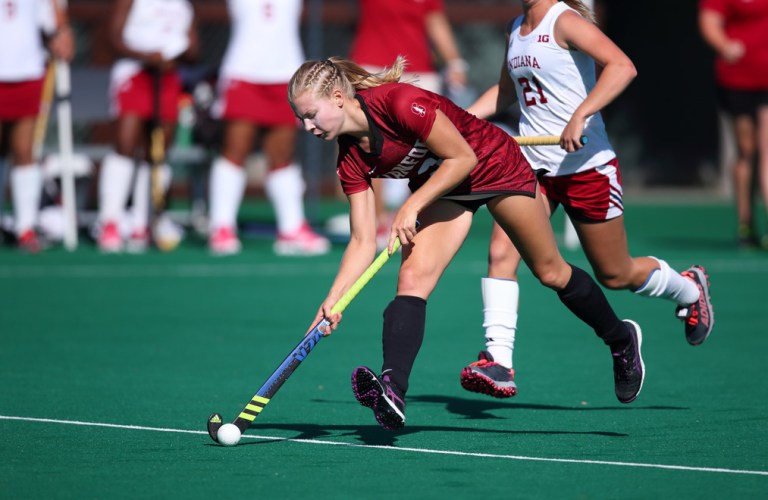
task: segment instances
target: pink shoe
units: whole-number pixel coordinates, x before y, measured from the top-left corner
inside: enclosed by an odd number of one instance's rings
[[[221,227],[216,229],[209,238],[209,250],[214,255],[220,256],[233,255],[239,253],[241,250],[241,243],[232,227]]]
[[[116,223],[114,222],[107,222],[102,227],[98,241],[98,245],[101,252],[106,253],[117,253],[122,251],[123,247],[123,241]]]
[[[38,253],[42,250],[42,246],[37,234],[34,229],[28,229],[21,234],[18,238],[17,246],[20,250],[26,253],[34,254]]]
[[[276,254],[283,256],[308,256],[326,254],[330,249],[330,244],[329,240],[319,235],[312,230],[306,221],[302,226],[292,234],[279,234],[273,247]]]

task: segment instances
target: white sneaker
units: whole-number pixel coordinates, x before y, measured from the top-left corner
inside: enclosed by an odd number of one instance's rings
[[[149,246],[150,238],[147,228],[141,228],[137,229],[134,229],[129,236],[126,242],[126,250],[130,253],[144,253]]]
[[[330,244],[329,240],[315,233],[305,221],[304,224],[292,234],[279,234],[273,248],[276,254],[284,256],[304,256],[321,255],[327,253],[330,249]]]

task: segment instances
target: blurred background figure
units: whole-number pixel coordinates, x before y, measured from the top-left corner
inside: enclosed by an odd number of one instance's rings
[[[466,88],[468,64],[460,55],[442,0],[359,0],[358,23],[349,58],[373,73],[381,71],[399,55],[403,55],[407,62],[406,71],[401,80],[439,94],[444,94],[456,100]],[[373,179],[373,188],[376,193],[377,213],[379,220],[379,245],[382,249],[388,240],[390,210],[399,207],[410,194],[407,179]],[[444,78],[438,70],[433,54],[433,48],[444,68]]]
[[[220,156],[213,161],[209,186],[210,222],[209,249],[214,256],[240,253],[241,244],[237,234],[237,215],[245,192],[246,176],[244,165],[258,136],[268,169],[264,189],[275,211],[277,234],[273,249],[278,255],[314,255],[326,253],[330,248],[329,241],[312,230],[305,217],[304,204],[305,184],[301,169],[294,159],[298,122],[287,101],[287,83],[293,73],[305,59],[299,32],[302,0],[228,0],[231,28],[231,35],[219,74],[219,96],[213,113],[224,121],[223,145]]]
[[[10,152],[13,166],[10,173],[10,182],[14,211],[14,229],[20,249],[32,253],[40,252],[41,244],[36,231],[41,196],[42,180],[41,168],[33,152],[35,148],[34,141],[36,123],[40,112],[46,69],[46,45],[53,57],[70,61],[74,54],[74,41],[65,13],[56,0],[5,0],[0,11],[0,163],[4,163],[5,156]],[[0,168],[0,174],[4,181],[6,168]],[[5,191],[5,183],[0,181],[0,189]],[[0,222],[4,203],[0,203]],[[0,201],[5,199],[0,193]]]
[[[720,109],[725,115],[735,137],[736,157],[731,167],[738,222],[738,244],[744,248],[757,247],[760,243],[755,225],[753,196],[754,192],[754,166],[757,158],[759,184],[764,206],[768,210],[768,1],[726,0],[699,0],[699,28],[704,41],[713,48],[716,54],[714,70]],[[768,237],[763,236],[763,246],[768,248]]]
[[[150,241],[150,127],[157,118],[162,126],[165,144],[171,144],[177,118],[181,84],[176,65],[181,59],[192,60],[198,55],[198,40],[193,8],[188,0],[115,0],[110,23],[110,40],[120,58],[112,67],[109,92],[112,111],[115,117],[114,148],[104,159],[99,181],[99,220],[101,227],[98,243],[101,252],[118,252],[124,249],[124,235],[128,233],[127,250],[135,252],[145,251]],[[151,235],[160,248],[172,249],[181,238],[181,231],[167,216],[156,213]],[[158,181],[163,192],[170,186],[171,170],[169,164],[159,166]],[[125,209],[133,185],[132,210],[126,222]],[[141,152],[140,161],[136,169],[136,157]]]

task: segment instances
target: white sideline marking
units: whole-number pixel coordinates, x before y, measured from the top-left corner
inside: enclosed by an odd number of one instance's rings
[[[538,457],[456,451],[376,445],[370,445],[311,439],[301,439],[245,434],[242,438],[273,440],[278,440],[310,444],[344,446],[356,448],[379,449],[393,451],[446,455],[468,457],[505,459],[511,460],[600,465],[633,467],[688,471],[768,476],[768,471],[760,471],[702,467],[625,462]],[[99,427],[148,431],[207,435],[207,431],[202,431],[104,423],[0,415],[0,420],[8,420]]]

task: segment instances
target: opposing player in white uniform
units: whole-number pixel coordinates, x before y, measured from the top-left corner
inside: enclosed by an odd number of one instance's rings
[[[47,55],[41,34],[53,56],[69,61],[74,56],[74,40],[64,12],[55,0],[5,0],[0,7],[0,144],[7,143],[13,158],[10,180],[15,216],[15,229],[20,249],[34,253],[40,250],[40,243],[35,230],[41,196],[42,180],[38,158],[33,157],[34,130],[40,108]],[[0,151],[0,158],[8,152]],[[3,168],[0,175],[6,175]]]
[[[644,296],[665,298],[677,304],[676,315],[684,321],[687,341],[694,346],[702,343],[711,332],[714,322],[707,275],[701,266],[693,266],[680,275],[664,261],[653,257],[632,257],[629,253],[623,218],[622,186],[618,164],[599,111],[617,97],[635,77],[636,71],[630,59],[592,23],[592,12],[579,0],[522,0],[523,15],[513,21],[507,39],[507,50],[499,83],[484,94],[467,110],[481,117],[487,117],[519,100],[522,114],[518,128],[523,135],[560,135],[560,147],[523,147],[525,156],[539,175],[540,187],[550,215],[561,203],[573,222],[585,252],[600,283],[609,289],[627,289]],[[495,225],[489,251],[489,276],[482,279],[486,349],[480,353],[479,360],[462,370],[461,381],[465,389],[498,397],[512,397],[517,393],[512,366],[512,353],[516,329],[519,291],[515,276],[521,257],[499,227]],[[595,78],[595,62],[603,68],[599,78]]]
[[[112,111],[116,118],[114,150],[103,160],[99,186],[99,218],[101,229],[98,244],[102,252],[120,252],[124,246],[120,225],[133,180],[133,208],[128,248],[132,251],[143,251],[149,243],[150,170],[148,156],[149,149],[148,124],[158,114],[164,131],[165,144],[170,144],[177,118],[181,83],[176,67],[178,60],[195,58],[199,48],[193,8],[187,0],[119,0],[115,4],[110,25],[112,43],[121,58],[113,65],[109,92]],[[171,246],[168,241],[161,244],[158,240],[164,238],[170,241],[179,237],[167,218],[162,218],[154,227],[154,236],[159,246]],[[164,164],[161,168],[161,182],[166,188],[170,183],[170,167]],[[145,158],[136,169],[133,160],[140,146],[144,146]]]
[[[228,0],[228,6],[232,25],[230,41],[219,73],[219,97],[213,112],[226,122],[221,154],[212,165],[209,189],[210,217],[209,250],[216,255],[236,254],[242,249],[236,230],[237,214],[245,192],[246,176],[243,166],[254,145],[257,135],[261,134],[261,147],[269,166],[264,188],[275,211],[278,235],[273,249],[280,255],[309,255],[326,253],[330,247],[329,241],[313,232],[305,219],[303,199],[305,185],[300,167],[293,161],[298,123],[286,99],[288,80],[304,59],[299,32],[302,0]]]

